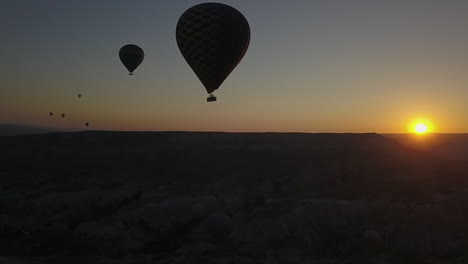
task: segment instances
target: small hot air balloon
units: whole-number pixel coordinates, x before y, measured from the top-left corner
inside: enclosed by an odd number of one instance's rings
[[[65,114],[61,114],[61,117],[64,118],[65,116]]]
[[[50,111],[49,116],[53,116],[53,112],[51,112]]]
[[[80,94],[78,94],[78,98],[81,98],[83,96]]]
[[[89,124],[88,121],[87,123],[86,121],[85,126],[87,126],[88,128]]]
[[[221,3],[202,3],[194,6],[187,10],[180,18],[177,25],[176,34],[176,38],[178,46],[184,58],[200,80],[210,95],[207,99],[208,102],[216,101],[216,97],[211,94],[219,88],[224,81],[244,57],[250,42],[250,29],[248,21],[239,11],[232,7]]]
[[[144,58],[144,51],[139,46],[131,44],[129,44],[122,47],[119,52],[119,56],[121,61],[128,70],[129,71],[129,75],[133,75],[133,71],[141,64]]]

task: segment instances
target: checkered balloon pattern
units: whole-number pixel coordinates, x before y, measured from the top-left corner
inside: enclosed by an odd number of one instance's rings
[[[204,3],[192,7],[185,12],[178,21],[176,32],[177,43],[182,54],[192,69],[201,81],[210,94],[218,88],[239,63],[245,54],[248,48],[250,40],[250,28],[247,20],[239,11],[234,8],[224,4],[216,3]]]

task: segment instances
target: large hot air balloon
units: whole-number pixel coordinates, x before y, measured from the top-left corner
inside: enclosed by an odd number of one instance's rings
[[[144,52],[139,46],[131,44],[129,44],[122,47],[119,52],[119,56],[121,61],[128,70],[129,71],[129,75],[133,75],[133,71],[141,64],[144,58]]]
[[[216,101],[216,97],[211,94],[219,88],[224,81],[239,63],[247,51],[250,41],[250,28],[247,20],[239,11],[232,7],[224,4],[216,3],[202,3],[194,6],[187,10],[180,18],[177,25],[176,34],[177,43],[183,56],[202,83],[210,95],[207,99],[208,102]]]

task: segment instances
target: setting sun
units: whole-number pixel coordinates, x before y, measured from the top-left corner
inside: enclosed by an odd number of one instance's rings
[[[434,126],[431,121],[430,121],[426,119],[416,119],[409,123],[408,130],[408,132],[413,133],[420,135],[421,135],[433,132],[434,130]]]
[[[427,125],[423,123],[419,123],[418,125],[417,123],[414,129],[415,133],[422,134],[427,133],[428,131],[428,127]]]

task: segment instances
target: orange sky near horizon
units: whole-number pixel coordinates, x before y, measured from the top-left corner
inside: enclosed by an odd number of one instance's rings
[[[29,124],[60,128],[85,129],[84,123],[89,121],[91,130],[168,131],[296,132],[406,133],[411,122],[420,118],[432,121],[434,133],[468,133],[468,36],[466,32],[468,3],[455,0],[399,3],[360,0],[348,2],[296,0],[293,5],[283,1],[273,1],[227,0],[222,2],[232,5],[243,13],[250,23],[252,34],[251,44],[245,57],[215,94],[219,98],[217,103],[206,103],[206,91],[179,52],[175,39],[175,26],[180,15],[188,8],[203,1],[140,0],[137,5],[122,0],[94,2],[90,0],[74,1],[8,1],[0,11],[0,34],[9,38],[0,44],[0,123]],[[145,60],[131,78],[117,57],[120,46],[129,43],[139,44],[145,51]],[[59,118],[60,113],[66,113],[66,119]],[[83,94],[83,98],[77,99],[77,93]],[[52,110],[54,117],[47,116]]]

